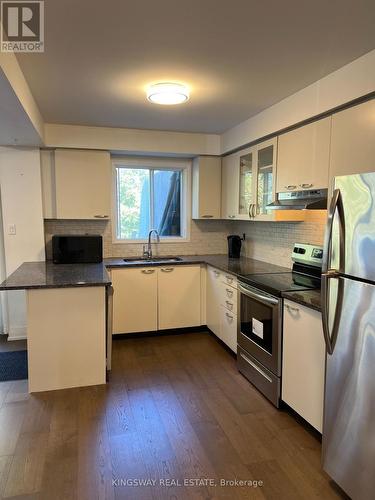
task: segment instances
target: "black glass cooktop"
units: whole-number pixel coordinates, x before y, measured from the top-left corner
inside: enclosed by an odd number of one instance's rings
[[[262,290],[277,296],[281,294],[281,292],[307,290],[320,288],[320,281],[319,277],[310,276],[294,272],[289,272],[287,273],[269,274],[249,275],[241,277],[241,281]]]

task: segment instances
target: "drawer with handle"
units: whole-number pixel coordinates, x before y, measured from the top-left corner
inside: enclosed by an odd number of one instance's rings
[[[227,346],[230,347],[233,352],[237,352],[237,316],[233,313],[229,312],[228,310],[221,306],[220,311],[220,324],[221,340],[226,343]]]
[[[237,288],[237,279],[235,276],[228,273],[222,273],[222,283],[223,283],[232,287]]]
[[[221,303],[222,306],[232,313],[236,315],[237,315],[237,303],[234,301],[229,299],[225,299],[224,302]]]
[[[236,312],[237,308],[237,290],[231,286],[226,285],[226,284],[221,282],[220,285],[219,289],[220,295],[220,304],[227,308],[232,310]]]
[[[215,280],[219,282],[222,278],[222,277],[223,272],[213,267],[209,266],[207,266],[207,271]]]
[[[279,405],[280,383],[280,379],[261,364],[246,351],[239,346],[238,345],[237,358],[237,362],[238,370],[247,378],[271,401],[278,407]]]

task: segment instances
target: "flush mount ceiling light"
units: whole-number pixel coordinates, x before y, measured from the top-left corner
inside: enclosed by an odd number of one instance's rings
[[[171,105],[180,104],[186,102],[189,98],[189,90],[186,86],[181,84],[173,83],[165,82],[167,83],[160,83],[154,84],[149,86],[147,90],[147,97],[150,102],[163,105]]]

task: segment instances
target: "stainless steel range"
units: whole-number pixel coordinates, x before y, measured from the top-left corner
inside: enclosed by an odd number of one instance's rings
[[[276,406],[279,407],[281,388],[281,370],[282,362],[281,358],[282,334],[282,292],[315,289],[320,288],[320,281],[323,253],[322,247],[314,245],[295,243],[292,254],[293,267],[291,272],[283,273],[242,276],[238,284],[240,311],[238,322],[238,352],[237,361],[239,371]]]

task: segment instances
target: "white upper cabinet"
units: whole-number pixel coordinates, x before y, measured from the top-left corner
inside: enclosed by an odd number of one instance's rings
[[[102,151],[76,150],[56,150],[54,165],[55,218],[62,219],[109,219],[111,212],[111,170],[110,153]]]
[[[304,219],[303,211],[293,211],[267,210],[267,205],[274,201],[276,193],[275,178],[276,180],[277,138],[269,140],[227,156],[223,158],[222,179],[222,218],[258,221],[299,221]]]
[[[328,187],[329,160],[330,146],[331,116],[296,129],[279,136],[278,141],[277,178],[277,192],[296,191],[307,189],[319,189]]]
[[[239,191],[238,204],[236,213],[238,218],[243,219],[247,219],[252,218],[254,214],[253,207],[255,206],[256,192],[256,175],[255,154],[256,156],[255,148],[251,148],[241,151],[239,158],[239,162],[237,166],[239,169]]]
[[[272,139],[241,152],[239,159],[239,193],[238,218],[248,220],[273,220],[274,214],[267,211],[267,205],[273,202],[275,195],[276,155],[277,143],[276,139]]]
[[[222,184],[222,218],[227,219],[258,220],[274,220],[274,214],[267,211],[266,206],[274,200],[275,191],[276,156],[277,142],[276,138],[257,145],[253,147],[245,149],[231,155],[224,157],[223,161]]]
[[[276,160],[277,156],[277,139],[275,138],[260,144],[256,146],[256,186],[255,209],[255,218],[258,220],[274,220],[275,214],[267,210],[267,206],[274,201],[275,197]]]
[[[193,164],[193,194],[192,213],[193,219],[220,219],[221,215],[221,157],[199,157],[194,159]]]
[[[355,174],[375,171],[375,100],[372,100],[334,114],[332,118],[331,159],[330,163],[330,178],[341,175]]]
[[[222,201],[221,212],[221,217],[224,219],[236,219],[237,217],[239,192],[239,171],[238,167],[239,163],[239,152],[223,157],[222,164],[222,188],[221,197]]]

